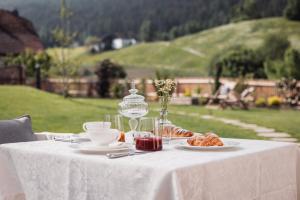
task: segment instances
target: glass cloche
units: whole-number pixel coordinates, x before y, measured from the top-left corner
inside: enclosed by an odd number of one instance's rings
[[[148,112],[148,105],[145,101],[145,97],[137,94],[138,90],[135,88],[135,84],[133,81],[131,84],[131,88],[129,91],[130,95],[124,97],[122,102],[120,103],[119,104],[119,113],[124,116],[130,118],[129,123],[129,124],[131,131],[125,134],[127,138],[131,137],[132,141],[133,140],[138,124],[137,118],[139,118],[145,116]]]

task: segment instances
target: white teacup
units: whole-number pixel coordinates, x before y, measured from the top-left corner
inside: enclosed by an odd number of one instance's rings
[[[95,145],[105,146],[117,140],[117,139],[119,135],[119,131],[116,129],[110,129],[110,122],[103,122],[104,124],[104,126],[99,126],[99,124],[95,125],[96,124],[91,125],[92,122],[88,122],[84,124],[83,123],[83,128],[87,134],[87,135]]]
[[[89,130],[97,129],[110,128],[111,126],[111,122],[87,122],[83,124],[83,130],[87,132]]]

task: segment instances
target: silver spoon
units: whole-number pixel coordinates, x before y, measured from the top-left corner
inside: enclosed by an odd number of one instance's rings
[[[130,152],[120,153],[109,153],[105,155],[110,159],[119,158],[129,156],[137,155],[142,154],[148,153],[150,152],[142,151],[128,151]]]

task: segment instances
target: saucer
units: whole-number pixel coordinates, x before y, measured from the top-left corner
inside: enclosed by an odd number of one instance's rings
[[[85,142],[87,143],[71,144],[70,147],[72,148],[77,152],[81,153],[90,154],[103,154],[112,153],[125,152],[130,150],[129,146],[125,145],[111,146],[107,145],[103,146],[97,146],[90,142]]]

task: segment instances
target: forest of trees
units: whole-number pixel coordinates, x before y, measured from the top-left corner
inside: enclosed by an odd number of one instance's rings
[[[286,6],[287,0],[207,0],[143,0],[71,0],[66,1],[73,12],[71,22],[73,31],[79,32],[78,41],[82,42],[89,36],[96,36],[100,37],[104,35],[113,33],[125,37],[132,37],[147,41],[175,39],[174,38],[233,21],[255,18],[260,18],[272,16],[282,16],[283,11]],[[43,40],[46,45],[50,46],[54,43],[51,37],[51,31],[59,22],[59,10],[60,0],[5,0],[0,2],[0,8],[9,9],[18,9],[20,14],[33,22]],[[247,9],[250,9],[251,15],[247,15]]]

